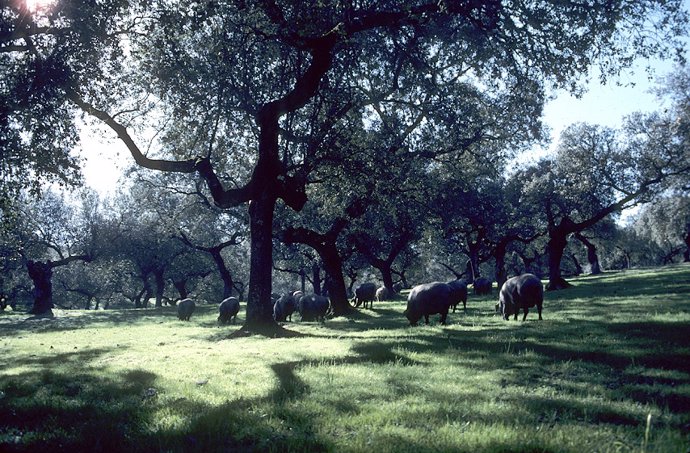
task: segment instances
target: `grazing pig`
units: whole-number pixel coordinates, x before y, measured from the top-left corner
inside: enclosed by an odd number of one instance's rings
[[[319,295],[314,294],[310,295],[302,296],[297,304],[297,309],[301,316],[301,321],[312,321],[317,320],[323,322],[328,311],[329,307],[329,301],[326,297]]]
[[[275,321],[280,322],[286,322],[289,318],[291,322],[291,314],[295,311],[296,307],[295,297],[291,294],[285,294],[276,301],[274,305],[274,317]]]
[[[189,321],[191,316],[195,309],[195,302],[191,299],[187,298],[178,302],[177,307],[177,315],[179,320]]]
[[[364,283],[356,288],[354,301],[355,307],[359,307],[364,302],[364,307],[362,308],[367,308],[367,302],[369,302],[371,308],[373,308],[373,302],[376,297],[377,288],[374,283]]]
[[[415,326],[421,317],[424,316],[426,325],[429,323],[429,315],[437,313],[441,315],[441,324],[446,324],[446,320],[450,304],[452,289],[447,283],[439,282],[434,282],[415,286],[409,294],[407,308],[404,313],[408,319],[411,326]]]
[[[240,307],[239,300],[235,297],[229,297],[224,299],[219,306],[219,311],[218,322],[222,324],[227,324],[232,319],[233,324],[235,323],[237,314],[238,314]]]
[[[450,304],[453,308],[453,312],[455,312],[459,302],[463,302],[463,309],[466,310],[467,295],[467,284],[464,280],[459,279],[447,283],[451,288]]]
[[[492,281],[484,277],[480,277],[475,280],[473,285],[474,287],[474,295],[482,295],[491,294],[492,290]]]
[[[377,288],[375,296],[377,301],[379,302],[387,300],[390,298],[390,291],[384,286]]]
[[[528,309],[536,305],[538,312],[539,320],[542,320],[543,288],[541,280],[534,275],[529,273],[513,277],[507,280],[503,285],[500,291],[499,298],[499,302],[495,308],[507,321],[512,314],[517,321],[518,314],[521,307],[524,311],[523,322],[526,318],[528,313]]]

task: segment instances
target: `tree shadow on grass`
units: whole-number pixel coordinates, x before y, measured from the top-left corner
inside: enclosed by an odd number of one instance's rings
[[[466,332],[449,329],[439,336],[438,330],[417,328],[418,335],[357,342],[351,347],[351,355],[325,360],[301,359],[270,364],[277,383],[268,395],[257,398],[242,398],[211,406],[190,399],[162,400],[146,391],[155,384],[156,376],[144,370],[132,370],[109,378],[85,373],[67,376],[53,372],[20,374],[0,386],[5,396],[0,401],[0,450],[7,451],[247,451],[334,451],[347,447],[347,437],[329,435],[330,430],[338,431],[338,426],[326,427],[321,410],[309,405],[309,399],[315,398],[340,420],[356,419],[360,437],[367,428],[363,403],[342,397],[324,398],[300,376],[304,369],[326,371],[333,367],[359,366],[372,367],[374,372],[385,373],[379,366],[410,367],[430,367],[431,363],[410,357],[410,353],[429,354],[448,354],[455,344],[462,352],[459,357],[483,356],[494,360],[478,361],[477,366],[503,370],[509,376],[514,371],[516,385],[525,389],[524,395],[505,396],[499,410],[488,413],[479,409],[496,395],[468,392],[449,407],[448,399],[453,396],[405,379],[405,373],[386,376],[384,380],[396,398],[422,399],[439,411],[431,414],[413,406],[385,416],[386,423],[399,424],[415,429],[421,424],[429,429],[439,428],[433,423],[471,421],[488,426],[498,423],[507,426],[557,425],[563,421],[636,427],[642,423],[635,414],[613,408],[606,403],[585,401],[577,398],[539,396],[530,394],[534,382],[525,371],[537,367],[537,363],[515,370],[516,363],[525,365],[525,357],[518,357],[506,351],[505,344],[494,340],[499,334],[510,335],[521,343],[515,347],[532,349],[542,360],[562,361],[570,354],[552,345],[541,350],[531,342],[534,331],[513,332],[500,328]],[[461,447],[455,443],[427,445],[423,439],[410,439],[404,434],[388,433],[385,441],[410,451],[457,450]],[[556,449],[536,441],[513,444],[496,440],[490,451],[550,451]],[[149,430],[161,411],[188,418],[188,423],[175,428]],[[612,357],[597,356],[577,359],[609,367]],[[61,360],[94,359],[95,350],[90,356],[80,352],[55,358]],[[526,418],[516,425],[516,414],[526,414]],[[374,434],[373,445],[384,440]]]
[[[27,372],[3,378],[0,384],[2,395],[0,402],[0,451],[7,452],[63,451],[67,452],[82,451],[138,451],[138,443],[151,416],[147,409],[146,391],[154,382],[157,376],[144,370],[135,370],[108,376],[90,371],[65,374],[49,370],[37,372]]]

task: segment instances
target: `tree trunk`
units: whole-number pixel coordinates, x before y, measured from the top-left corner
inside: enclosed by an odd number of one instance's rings
[[[379,267],[379,271],[381,272],[383,282],[383,286],[389,291],[389,295],[394,293],[393,288],[393,278],[392,267],[389,262],[385,262],[385,265]]]
[[[153,294],[149,280],[149,275],[147,272],[142,278],[144,287],[143,290],[143,297],[140,297],[139,302],[138,308],[148,308],[149,301]]]
[[[294,229],[290,228],[282,232],[282,236],[281,240],[287,244],[298,243],[304,244],[315,250],[323,264],[324,272],[325,270],[328,294],[333,312],[334,316],[342,316],[348,314],[351,310],[347,296],[347,292],[344,279],[342,259],[339,253],[336,242],[338,235],[338,228],[333,228],[328,234],[320,234],[311,230],[300,228]],[[313,279],[317,280],[316,273]]]
[[[135,308],[141,308],[142,306],[142,298],[145,294],[149,294],[147,292],[147,288],[145,287],[131,300],[134,302]]]
[[[234,284],[234,282],[231,274],[228,270],[223,258],[221,254],[221,250],[215,250],[215,249],[211,251],[211,255],[217,267],[222,280],[224,286],[223,291],[223,295],[222,300],[223,300],[231,296]]]
[[[500,290],[507,279],[507,273],[505,263],[505,257],[508,245],[508,241],[500,241],[497,245],[494,251],[495,269],[495,276],[497,283],[497,288]]]
[[[34,303],[29,313],[39,316],[50,317],[54,316],[52,310],[53,306],[52,295],[52,278],[53,268],[49,263],[45,263],[38,261],[29,260],[27,264],[28,273],[34,284]]]
[[[343,316],[351,312],[351,307],[347,298],[347,293],[342,268],[342,260],[339,255],[335,244],[326,244],[320,254],[324,265],[324,269],[327,275],[328,291],[330,301],[334,316]]]
[[[319,295],[321,295],[321,280],[320,267],[317,263],[312,266],[312,276],[313,290],[314,294]]]
[[[402,288],[409,288],[410,286],[408,282],[406,277],[405,277],[404,273],[400,273],[399,275],[400,279],[400,284]]]
[[[588,248],[588,260],[590,264],[591,270],[591,274],[596,275],[601,274],[602,272],[600,264],[596,250],[593,244],[591,248],[592,249]]]
[[[250,259],[250,276],[247,303],[247,312],[245,329],[251,333],[258,333],[272,335],[278,332],[279,327],[273,318],[273,309],[271,297],[272,287],[273,252],[272,241],[273,237],[272,233],[274,208],[277,199],[269,188],[261,190],[249,205],[251,250]]]
[[[470,244],[468,252],[469,259],[468,262],[468,267],[471,271],[472,279],[472,282],[481,277],[481,272],[479,268],[479,255],[478,246]]]
[[[177,280],[173,281],[173,284],[179,293],[180,299],[184,299],[188,298],[189,293],[186,287],[187,280],[181,279],[183,280]]]
[[[590,265],[590,270],[591,274],[596,275],[601,274],[602,272],[599,262],[598,256],[596,250],[596,246],[584,236],[580,233],[576,233],[575,236],[587,249],[587,253],[588,261]]]
[[[537,261],[538,257],[537,255],[530,257],[520,253],[518,253],[519,256],[523,263],[524,271],[528,273],[535,273],[534,270],[535,267],[534,264]]]
[[[570,253],[570,257],[575,267],[575,275],[578,276],[584,273],[583,269],[578,260],[576,255],[574,253]]]
[[[687,226],[685,238],[684,262],[690,262],[690,222]]]
[[[567,235],[558,228],[554,226],[549,232],[550,238],[547,245],[549,269],[549,282],[546,286],[547,290],[557,290],[567,288],[571,286],[562,276],[560,267],[562,259],[567,243]]]
[[[158,308],[162,307],[162,304],[165,287],[165,281],[163,271],[154,271],[155,283],[155,296],[156,298],[155,307]]]

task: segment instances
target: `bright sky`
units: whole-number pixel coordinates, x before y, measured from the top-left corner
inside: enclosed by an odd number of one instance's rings
[[[84,161],[82,168],[86,186],[90,187],[104,195],[113,195],[118,185],[118,179],[122,176],[124,169],[134,161],[126,146],[110,131],[103,127],[84,127],[80,132]]]
[[[658,61],[653,63],[655,74],[651,81],[642,64],[637,67],[634,74],[626,73],[617,80],[613,80],[602,86],[597,79],[589,83],[587,92],[579,99],[566,92],[562,92],[545,106],[544,115],[545,121],[552,129],[553,146],[563,129],[576,122],[585,122],[601,125],[615,127],[621,126],[624,117],[634,112],[650,112],[658,110],[661,106],[659,99],[650,91],[657,86],[657,79],[664,76],[673,70],[673,63],[669,61]]]

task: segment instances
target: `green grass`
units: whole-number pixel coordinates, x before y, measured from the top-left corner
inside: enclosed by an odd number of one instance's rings
[[[226,338],[237,326],[216,326],[216,306],[200,306],[189,323],[176,320],[174,309],[86,312],[61,310],[55,320],[26,320],[26,314],[0,313],[0,451],[163,451],[167,452],[260,451],[416,452],[425,451],[509,452],[686,452],[690,446],[690,267],[686,265],[650,270],[628,271],[572,280],[573,289],[546,294],[543,322],[531,312],[526,322],[504,321],[493,314],[495,296],[470,297],[467,312],[450,313],[448,326],[440,326],[435,316],[431,326],[407,327],[403,300],[375,304],[375,308],[324,323],[288,323],[288,327],[303,336],[288,339]]]

